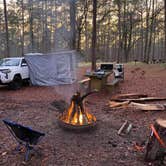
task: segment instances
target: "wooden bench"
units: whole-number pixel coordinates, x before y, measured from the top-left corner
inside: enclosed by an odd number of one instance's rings
[[[81,90],[86,90],[84,91],[89,90],[89,84],[90,78],[85,78],[85,79],[78,81],[79,85]]]
[[[90,80],[90,78],[88,78],[78,81],[79,84],[83,84],[89,82]]]
[[[114,88],[115,87],[119,84],[120,80],[121,79],[116,79],[118,78],[115,79],[111,82],[106,84],[106,88],[110,93]]]
[[[124,80],[124,71],[120,72],[118,70],[114,69],[113,71],[114,73],[114,77],[115,79],[119,78],[119,80]]]

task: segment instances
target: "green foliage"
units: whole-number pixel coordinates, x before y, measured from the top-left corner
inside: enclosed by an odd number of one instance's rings
[[[98,0],[97,13],[97,59],[104,61],[118,61],[118,57],[120,61],[125,61],[137,59],[141,61],[145,60],[145,56],[149,56],[149,60],[160,58],[165,58],[163,49],[164,45],[164,13],[163,8],[164,6],[163,1],[155,1],[154,9],[154,13],[152,13],[152,4],[153,0],[146,5],[146,0]],[[51,52],[56,50],[60,42],[63,49],[68,49],[71,40],[70,25],[70,11],[69,1],[63,0],[17,0],[15,1],[7,1],[8,16],[9,34],[10,43],[15,43],[15,47],[13,52],[17,52],[17,54],[21,55],[21,51],[16,50],[20,50],[21,42],[25,42],[23,44],[25,52],[35,51],[40,52]],[[76,0],[76,50],[83,52],[82,57],[83,59],[90,60],[92,41],[91,43],[92,33],[92,0]],[[5,35],[4,17],[3,10],[3,6],[0,6],[0,55],[4,53]],[[149,12],[148,25],[147,22],[147,13]],[[148,51],[145,51],[146,42]],[[147,30],[148,32],[147,39],[146,36]],[[152,37],[152,41],[150,41],[150,36]],[[152,28],[152,32],[150,32],[151,26]],[[24,18],[21,17],[23,13]],[[151,24],[155,24],[152,27]]]

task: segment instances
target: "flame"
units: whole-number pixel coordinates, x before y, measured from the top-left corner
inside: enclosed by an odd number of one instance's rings
[[[75,110],[74,105],[74,103],[72,102],[68,110],[64,112],[64,113],[60,118],[62,121],[68,124],[75,125],[79,125],[79,126],[83,125],[87,125],[92,123],[96,121],[96,118],[86,110],[85,109],[84,114],[81,110],[81,108],[78,108],[77,111],[73,112],[74,108]]]

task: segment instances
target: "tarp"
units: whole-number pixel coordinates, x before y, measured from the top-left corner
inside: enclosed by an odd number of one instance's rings
[[[51,86],[65,84],[69,84],[73,83],[76,79],[76,52],[74,51],[65,51],[63,52],[58,52],[46,54],[36,53],[30,53],[25,55],[25,58],[27,62],[29,69],[31,83],[34,85],[47,86]]]

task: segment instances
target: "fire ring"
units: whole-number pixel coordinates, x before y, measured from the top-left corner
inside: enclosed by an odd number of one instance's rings
[[[64,128],[64,129],[77,130],[77,131],[82,130],[93,128],[96,126],[96,117],[89,113],[85,107],[84,106],[83,102],[84,98],[93,93],[95,92],[90,92],[86,94],[83,96],[81,96],[80,92],[78,92],[72,96],[70,105],[68,109],[59,117],[59,122],[60,126]]]
[[[97,123],[96,122],[96,118],[94,117],[92,121],[90,122],[92,123],[85,124],[79,125],[81,124],[73,124],[65,121],[63,115],[61,115],[58,120],[58,123],[60,126],[61,127],[68,130],[77,131],[81,131],[88,130],[94,128],[95,128]]]

